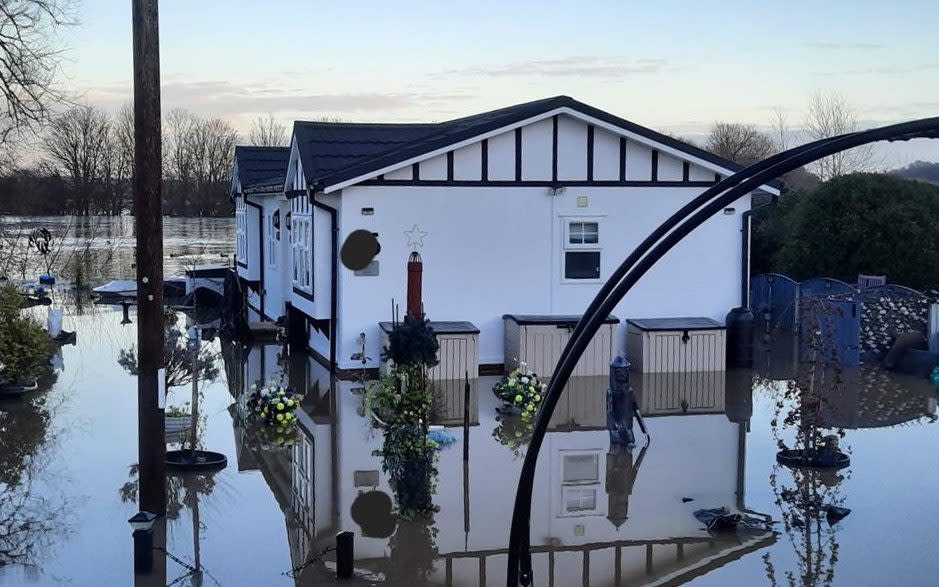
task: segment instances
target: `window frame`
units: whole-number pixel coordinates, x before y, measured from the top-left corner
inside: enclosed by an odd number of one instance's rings
[[[291,219],[290,240],[291,260],[290,274],[292,287],[313,296],[314,276],[313,266],[314,238],[314,217],[311,206],[304,195],[291,200]]]
[[[603,216],[591,215],[569,215],[560,217],[562,224],[561,234],[563,239],[559,257],[560,269],[560,284],[594,284],[603,282],[603,240],[604,220]],[[597,277],[583,278],[567,277],[567,253],[598,253],[600,257],[600,267]],[[572,233],[571,224],[596,224],[597,243],[570,243]]]

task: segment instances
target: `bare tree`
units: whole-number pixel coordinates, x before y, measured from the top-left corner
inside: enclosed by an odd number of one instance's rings
[[[223,195],[228,182],[234,147],[238,139],[238,134],[229,122],[219,119],[201,119],[186,110],[173,110],[167,116],[167,139],[166,174],[169,181],[167,192],[167,205],[169,213],[181,213],[193,215],[205,215],[218,213],[227,202]]]
[[[781,152],[787,150],[789,147],[791,131],[789,127],[787,118],[784,110],[780,105],[774,108],[770,123],[772,134],[776,144],[776,149]]]
[[[809,140],[817,140],[852,132],[859,130],[859,123],[853,110],[842,95],[815,93],[810,99],[804,121],[805,132]],[[870,171],[876,168],[874,150],[868,145],[842,152],[820,160],[812,164],[812,171],[823,181],[851,173]]]
[[[769,156],[775,151],[775,147],[771,139],[753,125],[738,123],[717,122],[713,126],[706,140],[706,149],[724,158],[742,165],[749,165],[764,159]]]
[[[72,24],[72,0],[1,0],[0,5],[0,143],[6,143],[14,133],[36,128],[48,121],[50,105],[60,101],[63,96],[55,83],[61,54],[57,45],[59,29]]]
[[[249,142],[255,146],[286,146],[288,142],[287,130],[285,125],[277,121],[273,114],[268,114],[265,116],[256,118],[253,122],[251,130],[249,134]]]
[[[110,121],[105,113],[91,106],[74,106],[53,119],[49,125],[42,139],[43,149],[53,164],[69,177],[76,211],[86,215],[92,212],[91,207],[95,190],[99,188],[109,154],[108,143],[110,135]]]

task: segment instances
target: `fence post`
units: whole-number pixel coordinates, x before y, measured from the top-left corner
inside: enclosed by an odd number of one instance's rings
[[[931,353],[935,353],[939,352],[939,302],[932,302],[931,301],[928,312],[927,337],[928,349]]]

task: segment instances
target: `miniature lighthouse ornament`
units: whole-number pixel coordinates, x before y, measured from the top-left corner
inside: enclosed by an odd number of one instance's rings
[[[423,267],[422,258],[416,250],[411,252],[407,264],[407,314],[413,317],[420,317],[423,315],[422,306],[422,275]]]

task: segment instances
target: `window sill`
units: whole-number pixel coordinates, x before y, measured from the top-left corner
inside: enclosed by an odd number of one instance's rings
[[[599,278],[597,279],[563,279],[559,282],[559,285],[578,285],[597,284],[601,284],[605,283],[605,279]]]

